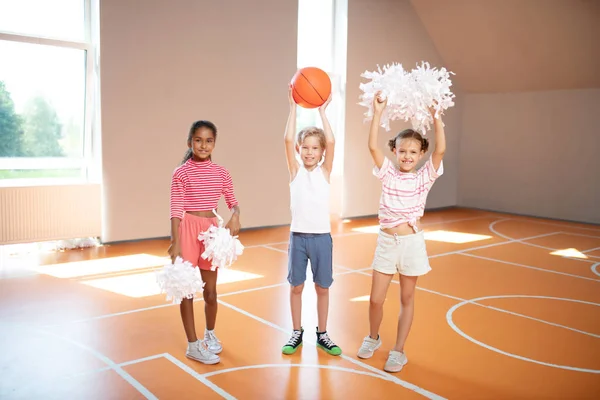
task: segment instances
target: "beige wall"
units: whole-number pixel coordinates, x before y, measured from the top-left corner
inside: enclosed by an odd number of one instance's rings
[[[156,0],[102,0],[101,5],[101,58],[103,194],[103,241],[115,241],[165,236],[169,235],[169,190],[171,174],[184,154],[189,126],[197,119],[207,119],[217,123],[219,134],[213,160],[227,167],[231,172],[242,211],[241,221],[244,227],[289,223],[289,207],[288,180],[282,141],[283,131],[287,117],[287,84],[296,69],[297,23],[297,1],[265,0],[242,1]],[[221,202],[221,212],[226,216],[231,215]]]
[[[349,217],[376,214],[381,188],[379,181],[372,174],[373,163],[367,145],[369,122],[363,122],[366,108],[358,105],[360,93],[359,84],[367,81],[359,76],[366,70],[372,71],[379,65],[397,62],[402,63],[405,68],[412,68],[422,61],[428,61],[433,66],[443,66],[442,61],[416,13],[408,0],[349,0],[348,13],[348,57],[346,115],[346,131],[344,161],[344,216]],[[455,86],[454,91],[458,96],[457,105],[448,111],[445,119],[447,138],[447,152],[445,158],[445,175],[437,181],[429,195],[427,208],[456,205],[457,199],[458,165],[458,151],[461,127],[462,95]],[[395,121],[390,132],[380,129],[380,145],[387,156],[392,154],[384,147],[387,140],[401,130],[410,127],[410,123]]]
[[[460,153],[459,205],[529,215],[586,222],[600,223],[600,134],[597,121],[600,114],[600,89],[520,93],[514,94],[467,95],[465,100],[464,121]]]

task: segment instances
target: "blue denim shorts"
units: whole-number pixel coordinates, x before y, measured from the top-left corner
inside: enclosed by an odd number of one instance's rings
[[[332,260],[332,238],[330,233],[316,234],[306,233],[290,232],[290,242],[288,250],[288,282],[293,286],[299,286],[305,282],[308,262],[310,260],[314,283],[323,288],[329,288],[333,283]]]

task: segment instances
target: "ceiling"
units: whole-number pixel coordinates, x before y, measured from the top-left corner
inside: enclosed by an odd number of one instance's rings
[[[469,93],[487,93],[594,88],[600,88],[600,0],[409,0],[427,30],[447,68],[457,74],[453,78],[459,88]]]

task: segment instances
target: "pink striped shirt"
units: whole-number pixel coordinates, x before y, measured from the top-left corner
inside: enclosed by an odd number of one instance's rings
[[[183,219],[185,211],[204,211],[216,209],[222,194],[224,196],[227,206],[231,209],[238,204],[234,191],[233,182],[230,174],[227,169],[210,161],[197,162],[190,159],[174,170],[172,178],[170,199],[171,203],[171,208],[170,212],[171,218],[176,218]]]
[[[400,171],[386,156],[380,170],[375,166],[372,173],[382,182],[382,191],[378,213],[380,226],[384,228],[392,228],[406,222],[416,230],[416,224],[418,219],[423,216],[427,196],[436,179],[443,174],[443,163],[441,163],[439,169],[435,170],[431,157],[427,161],[416,173],[408,173]]]

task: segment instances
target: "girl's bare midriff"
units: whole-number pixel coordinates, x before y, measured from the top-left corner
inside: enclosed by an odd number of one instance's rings
[[[211,209],[206,211],[186,211],[186,213],[199,217],[206,218],[215,218],[216,216]],[[217,212],[218,212],[218,210],[214,210]]]
[[[409,235],[415,234],[415,230],[407,223],[403,223],[399,225],[392,228],[382,228],[382,231],[388,234],[392,235],[396,234],[400,236]],[[418,220],[416,225],[419,231],[421,230]]]

